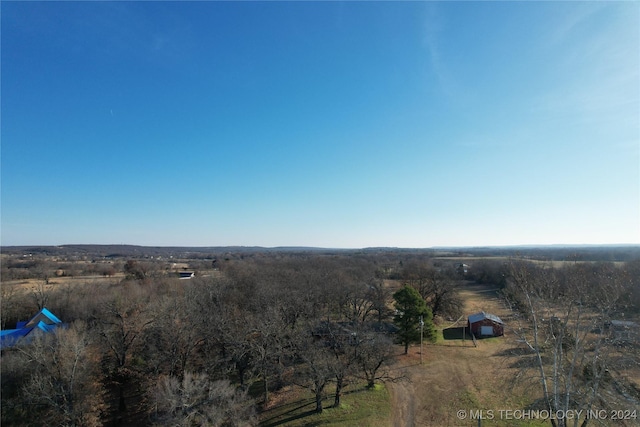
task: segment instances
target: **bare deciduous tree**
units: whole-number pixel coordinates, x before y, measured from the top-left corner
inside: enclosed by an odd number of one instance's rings
[[[154,319],[147,316],[149,314],[145,309],[141,302],[137,302],[124,298],[117,298],[105,304],[103,308],[103,316],[99,320],[101,323],[101,334],[109,348],[114,359],[116,367],[123,367],[127,365],[129,358],[131,349],[140,337],[142,333],[149,325],[153,323]]]
[[[531,356],[531,364],[524,366],[536,370],[535,378],[541,387],[543,408],[553,412],[588,411],[596,405],[600,410],[603,406],[615,405],[615,393],[601,393],[606,384],[617,381],[610,376],[613,368],[611,356],[612,342],[604,332],[605,326],[615,313],[625,290],[613,272],[602,275],[576,268],[563,278],[558,271],[548,266],[540,267],[524,262],[511,262],[510,274],[505,293],[513,308],[518,310],[519,315],[514,323],[514,331],[519,340],[527,347]],[[550,420],[554,427],[567,427],[568,419],[559,418]],[[583,427],[587,425],[589,419],[585,418],[582,423]],[[624,387],[623,382],[618,382],[616,388]],[[576,417],[574,425],[579,422]]]
[[[311,391],[315,397],[315,411],[319,413],[323,412],[323,405],[322,401],[325,397],[326,393],[326,387],[334,377],[335,370],[334,365],[336,361],[329,348],[329,343],[322,338],[318,339],[313,336],[310,329],[304,329],[300,330],[295,340],[295,351],[297,356],[301,363],[296,366],[296,383],[301,386]]]
[[[44,278],[46,279],[39,280],[37,284],[31,289],[31,295],[34,302],[38,310],[43,309],[47,304],[51,295],[50,285],[49,287],[48,279]]]
[[[210,381],[205,374],[197,374],[186,371],[181,379],[171,376],[162,376],[158,380],[153,398],[155,403],[155,425],[185,426],[240,427],[245,427],[257,425],[253,403],[246,393],[233,386],[226,380]]]
[[[442,316],[456,318],[460,316],[462,312],[462,302],[457,292],[454,272],[445,270],[437,270],[432,266],[425,262],[421,263],[410,263],[405,268],[404,275],[404,279],[407,284],[415,288],[426,302],[432,312],[433,316]]]
[[[338,324],[327,323],[326,346],[327,350],[334,359],[330,366],[335,382],[334,408],[340,407],[343,389],[347,386],[352,376],[355,376],[358,353],[357,350],[357,331],[345,328]],[[354,323],[356,327],[359,325]]]
[[[385,285],[383,279],[373,278],[369,283],[367,297],[371,302],[371,311],[375,313],[376,319],[379,324],[389,318],[393,311],[389,307],[389,303],[392,299],[390,290]]]
[[[103,303],[96,320],[102,344],[105,348],[105,358],[109,378],[117,388],[118,396],[118,413],[127,413],[127,406],[125,396],[125,390],[131,382],[136,372],[130,369],[132,354],[136,348],[143,340],[143,335],[146,330],[154,321],[153,313],[148,309],[148,295],[146,290],[141,288],[137,282],[128,282],[118,289],[114,289],[114,293]]]
[[[390,373],[388,369],[395,359],[395,355],[396,349],[391,338],[379,333],[372,331],[362,331],[354,337],[355,342],[353,344],[356,361],[365,380],[368,388],[374,388],[376,381],[397,380]]]
[[[101,426],[100,415],[105,406],[103,400],[104,392],[97,376],[98,359],[91,347],[89,337],[83,324],[75,324],[68,329],[57,329],[54,334],[39,335],[31,342],[19,347],[25,361],[31,368],[31,373],[22,390],[24,400],[35,409],[42,406],[46,408],[46,414],[40,414],[39,420],[40,424],[74,426]]]
[[[254,362],[254,368],[257,374],[257,378],[262,382],[262,389],[264,402],[267,403],[269,398],[269,390],[271,377],[275,374],[279,375],[282,371],[282,364],[284,359],[288,358],[290,351],[290,344],[286,326],[276,307],[266,305],[264,311],[260,316],[253,319],[253,331],[250,335],[250,344]]]
[[[14,327],[16,322],[20,320],[24,316],[26,317],[31,311],[28,303],[24,300],[28,298],[13,285],[3,283],[0,287],[0,312],[2,329],[6,329],[11,328],[8,326]]]

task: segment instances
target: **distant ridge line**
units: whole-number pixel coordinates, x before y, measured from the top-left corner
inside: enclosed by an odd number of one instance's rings
[[[0,246],[0,251],[4,254],[59,256],[90,256],[110,258],[180,257],[187,258],[191,256],[208,258],[231,254],[250,255],[262,253],[267,254],[283,253],[294,254],[322,254],[326,255],[337,254],[349,255],[402,254],[409,256],[485,257],[489,256],[522,257],[539,260],[626,261],[640,259],[640,244],[568,245],[559,244],[549,245],[478,246],[440,246],[424,248],[377,247],[355,248],[330,248],[306,246],[281,246],[273,247],[251,246],[146,246],[126,244],[67,244],[63,245],[38,245]]]

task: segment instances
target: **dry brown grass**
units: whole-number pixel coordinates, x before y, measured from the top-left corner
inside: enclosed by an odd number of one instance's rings
[[[508,355],[515,341],[508,331],[504,337],[479,340],[476,348],[471,341],[445,340],[440,336],[438,343],[424,346],[423,365],[420,364],[419,346],[411,347],[409,355],[400,357],[395,369],[404,372],[411,382],[389,384],[393,403],[393,426],[413,425],[428,426],[441,426],[474,425],[477,421],[458,418],[458,411],[463,409],[468,416],[470,410],[493,410],[495,415],[502,409],[521,409],[533,400],[530,392],[514,383],[516,368],[511,367],[515,361],[515,356]],[[459,292],[465,303],[465,315],[483,310],[497,315],[507,320],[511,315],[497,296],[495,288],[479,285],[467,285]],[[517,420],[501,420],[496,415],[490,425],[519,425]],[[466,316],[456,325],[447,324],[442,327],[461,326],[466,320]],[[533,425],[528,421],[521,425]]]
[[[30,291],[35,288],[43,285],[45,290],[53,290],[68,286],[78,286],[107,285],[117,284],[125,277],[123,273],[118,273],[112,276],[104,276],[100,275],[88,276],[65,276],[49,278],[48,283],[45,285],[43,279],[25,279],[6,281],[2,279],[1,286],[11,287],[16,292]]]

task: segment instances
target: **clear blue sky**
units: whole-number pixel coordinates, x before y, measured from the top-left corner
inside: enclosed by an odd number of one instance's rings
[[[1,245],[89,243],[210,246],[227,245],[357,247],[380,246],[417,247],[471,245],[640,243],[640,2],[250,2],[1,2],[1,115]]]

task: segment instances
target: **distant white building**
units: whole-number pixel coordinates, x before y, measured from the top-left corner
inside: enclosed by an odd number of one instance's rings
[[[456,272],[461,275],[465,275],[467,274],[470,267],[468,264],[461,263],[456,266]]]
[[[182,279],[190,279],[194,277],[195,277],[195,273],[192,271],[180,271],[179,274],[179,278]]]

